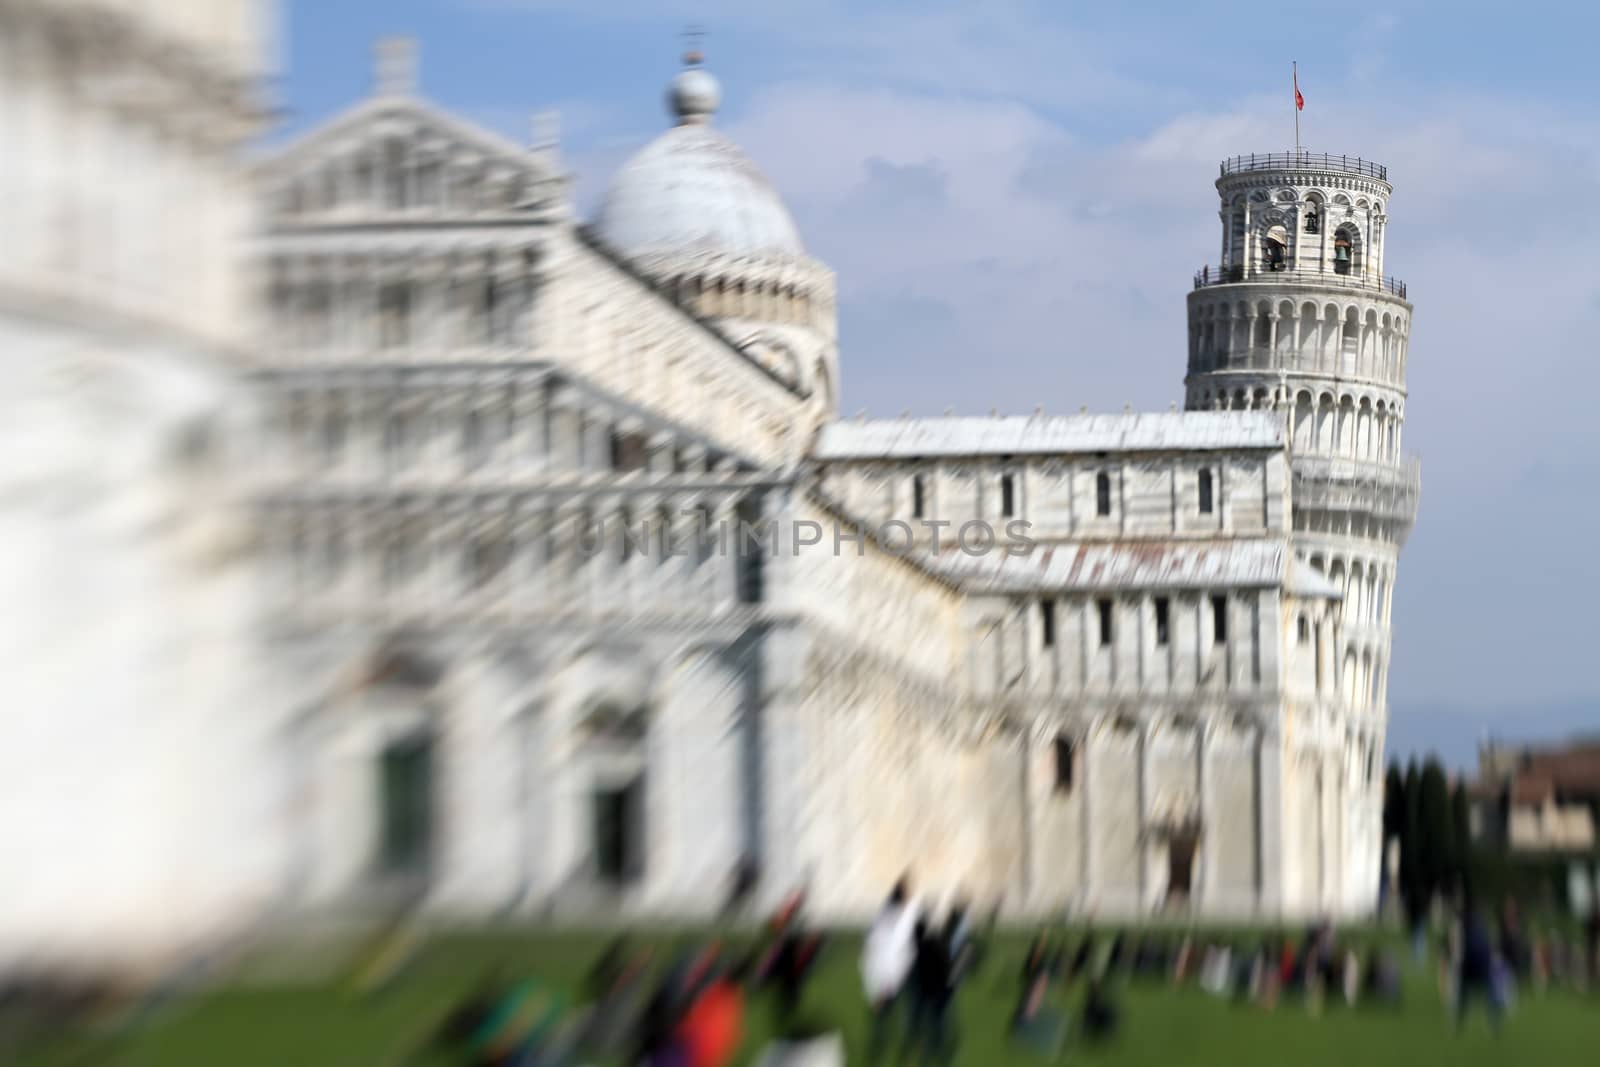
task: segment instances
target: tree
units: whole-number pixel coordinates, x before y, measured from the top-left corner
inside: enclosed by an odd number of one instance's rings
[[[1421,772],[1414,758],[1408,763],[1402,787],[1403,809],[1401,813],[1401,849],[1400,878],[1403,901],[1409,925],[1415,930],[1425,921],[1428,903],[1428,895],[1421,850],[1422,827],[1421,814]]]
[[[1456,867],[1454,873],[1455,880],[1464,889],[1469,891],[1478,887],[1471,886],[1472,854],[1472,839],[1469,797],[1464,783],[1457,783],[1452,793],[1452,832]]]
[[[1418,852],[1426,908],[1439,893],[1452,893],[1456,888],[1457,867],[1453,816],[1448,783],[1442,767],[1436,758],[1430,757],[1422,769],[1419,814],[1421,836]]]
[[[1386,773],[1383,809],[1383,831],[1385,842],[1397,839],[1403,839],[1405,830],[1405,784],[1401,768],[1397,762],[1391,761]]]

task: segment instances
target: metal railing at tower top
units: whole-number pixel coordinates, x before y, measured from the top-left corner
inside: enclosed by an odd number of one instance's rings
[[[1387,182],[1387,171],[1384,165],[1356,157],[1299,151],[1279,153],[1240,155],[1221,161],[1220,176],[1253,171],[1289,169],[1320,169],[1368,177]]]
[[[1408,299],[1406,283],[1393,277],[1357,272],[1347,274],[1316,269],[1274,269],[1269,266],[1252,269],[1237,265],[1219,267],[1206,265],[1194,274],[1194,289],[1200,289],[1212,286],[1242,283],[1274,283],[1303,284],[1383,291],[1403,299]]]

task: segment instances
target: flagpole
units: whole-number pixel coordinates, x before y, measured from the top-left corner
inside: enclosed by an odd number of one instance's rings
[[[1292,75],[1295,96],[1291,98],[1294,109],[1295,127],[1295,140],[1296,158],[1298,159],[1300,152],[1299,104],[1297,76],[1297,61],[1292,61]]]

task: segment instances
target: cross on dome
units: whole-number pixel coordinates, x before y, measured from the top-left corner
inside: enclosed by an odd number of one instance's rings
[[[685,68],[671,82],[668,95],[669,109],[680,125],[708,125],[720,102],[720,84],[710,73],[703,69],[704,55],[698,44],[705,34],[703,29],[692,27],[683,34],[689,45],[683,57]]]

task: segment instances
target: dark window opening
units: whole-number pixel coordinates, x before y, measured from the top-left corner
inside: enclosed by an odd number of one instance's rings
[[[1321,652],[1321,623],[1315,625],[1314,637],[1315,687],[1318,692],[1322,691],[1324,684],[1324,673]]]
[[[380,821],[378,868],[381,873],[391,875],[418,874],[427,868],[430,852],[432,821],[432,750],[427,738],[415,738],[389,745],[381,754],[379,771]]]
[[[1072,738],[1059,734],[1054,741],[1055,780],[1054,787],[1057,793],[1070,793],[1074,782],[1076,746]]]
[[[1111,481],[1108,473],[1102,472],[1097,475],[1096,484],[1096,503],[1097,515],[1104,517],[1111,515]]]
[[[462,448],[465,461],[469,467],[477,466],[483,458],[484,442],[485,437],[483,416],[478,410],[468,411],[463,427]]]
[[[1099,641],[1100,646],[1109,646],[1113,639],[1113,621],[1112,602],[1108,599],[1102,599],[1097,601]]]
[[[406,283],[393,283],[384,286],[380,293],[379,338],[380,347],[388,348],[399,347],[410,344],[411,290]]]
[[[1154,600],[1156,639],[1157,644],[1163,646],[1168,645],[1170,638],[1170,601],[1165,597]]]
[[[336,412],[328,415],[323,424],[323,450],[326,458],[331,462],[336,462],[342,453],[345,441],[345,419],[341,413]]]
[[[1320,216],[1315,208],[1310,208],[1305,217],[1304,232],[1308,234],[1318,234],[1320,231]]]
[[[1267,238],[1264,242],[1265,259],[1267,268],[1272,271],[1281,271],[1285,269],[1286,259],[1286,249],[1282,242],[1274,238]]]
[[[1003,476],[1001,480],[1001,516],[1007,518],[1012,517],[1015,512],[1014,476],[1008,474]]]
[[[1211,600],[1213,619],[1214,640],[1218,643],[1224,643],[1228,640],[1227,625],[1227,598],[1223,596],[1213,596]]]
[[[636,779],[623,787],[597,790],[594,795],[595,836],[594,841],[596,872],[600,880],[613,886],[619,886],[636,881],[643,872],[644,851],[642,847],[643,791],[641,780]]]
[[[629,433],[613,432],[610,439],[611,465],[615,471],[624,472],[645,470],[648,466],[648,449],[644,435],[637,433]]]
[[[913,477],[912,486],[912,513],[914,518],[923,518],[925,513],[925,495],[924,484],[922,476],[918,475]]]
[[[1306,644],[1309,640],[1310,628],[1307,618],[1302,614],[1298,620],[1298,640],[1301,645]]]
[[[1198,488],[1198,511],[1203,514],[1210,514],[1213,510],[1213,478],[1210,469],[1201,469],[1199,473]]]
[[[1053,601],[1045,601],[1040,604],[1041,633],[1043,645],[1047,647],[1053,646],[1055,642],[1055,605]]]
[[[1352,266],[1352,243],[1347,233],[1342,231],[1335,237],[1334,248],[1334,271],[1339,274],[1350,274]]]
[[[745,506],[737,512],[738,525],[734,534],[737,540],[737,562],[736,584],[739,603],[757,604],[762,602],[764,596],[765,546],[764,536],[766,528],[758,507]]]

